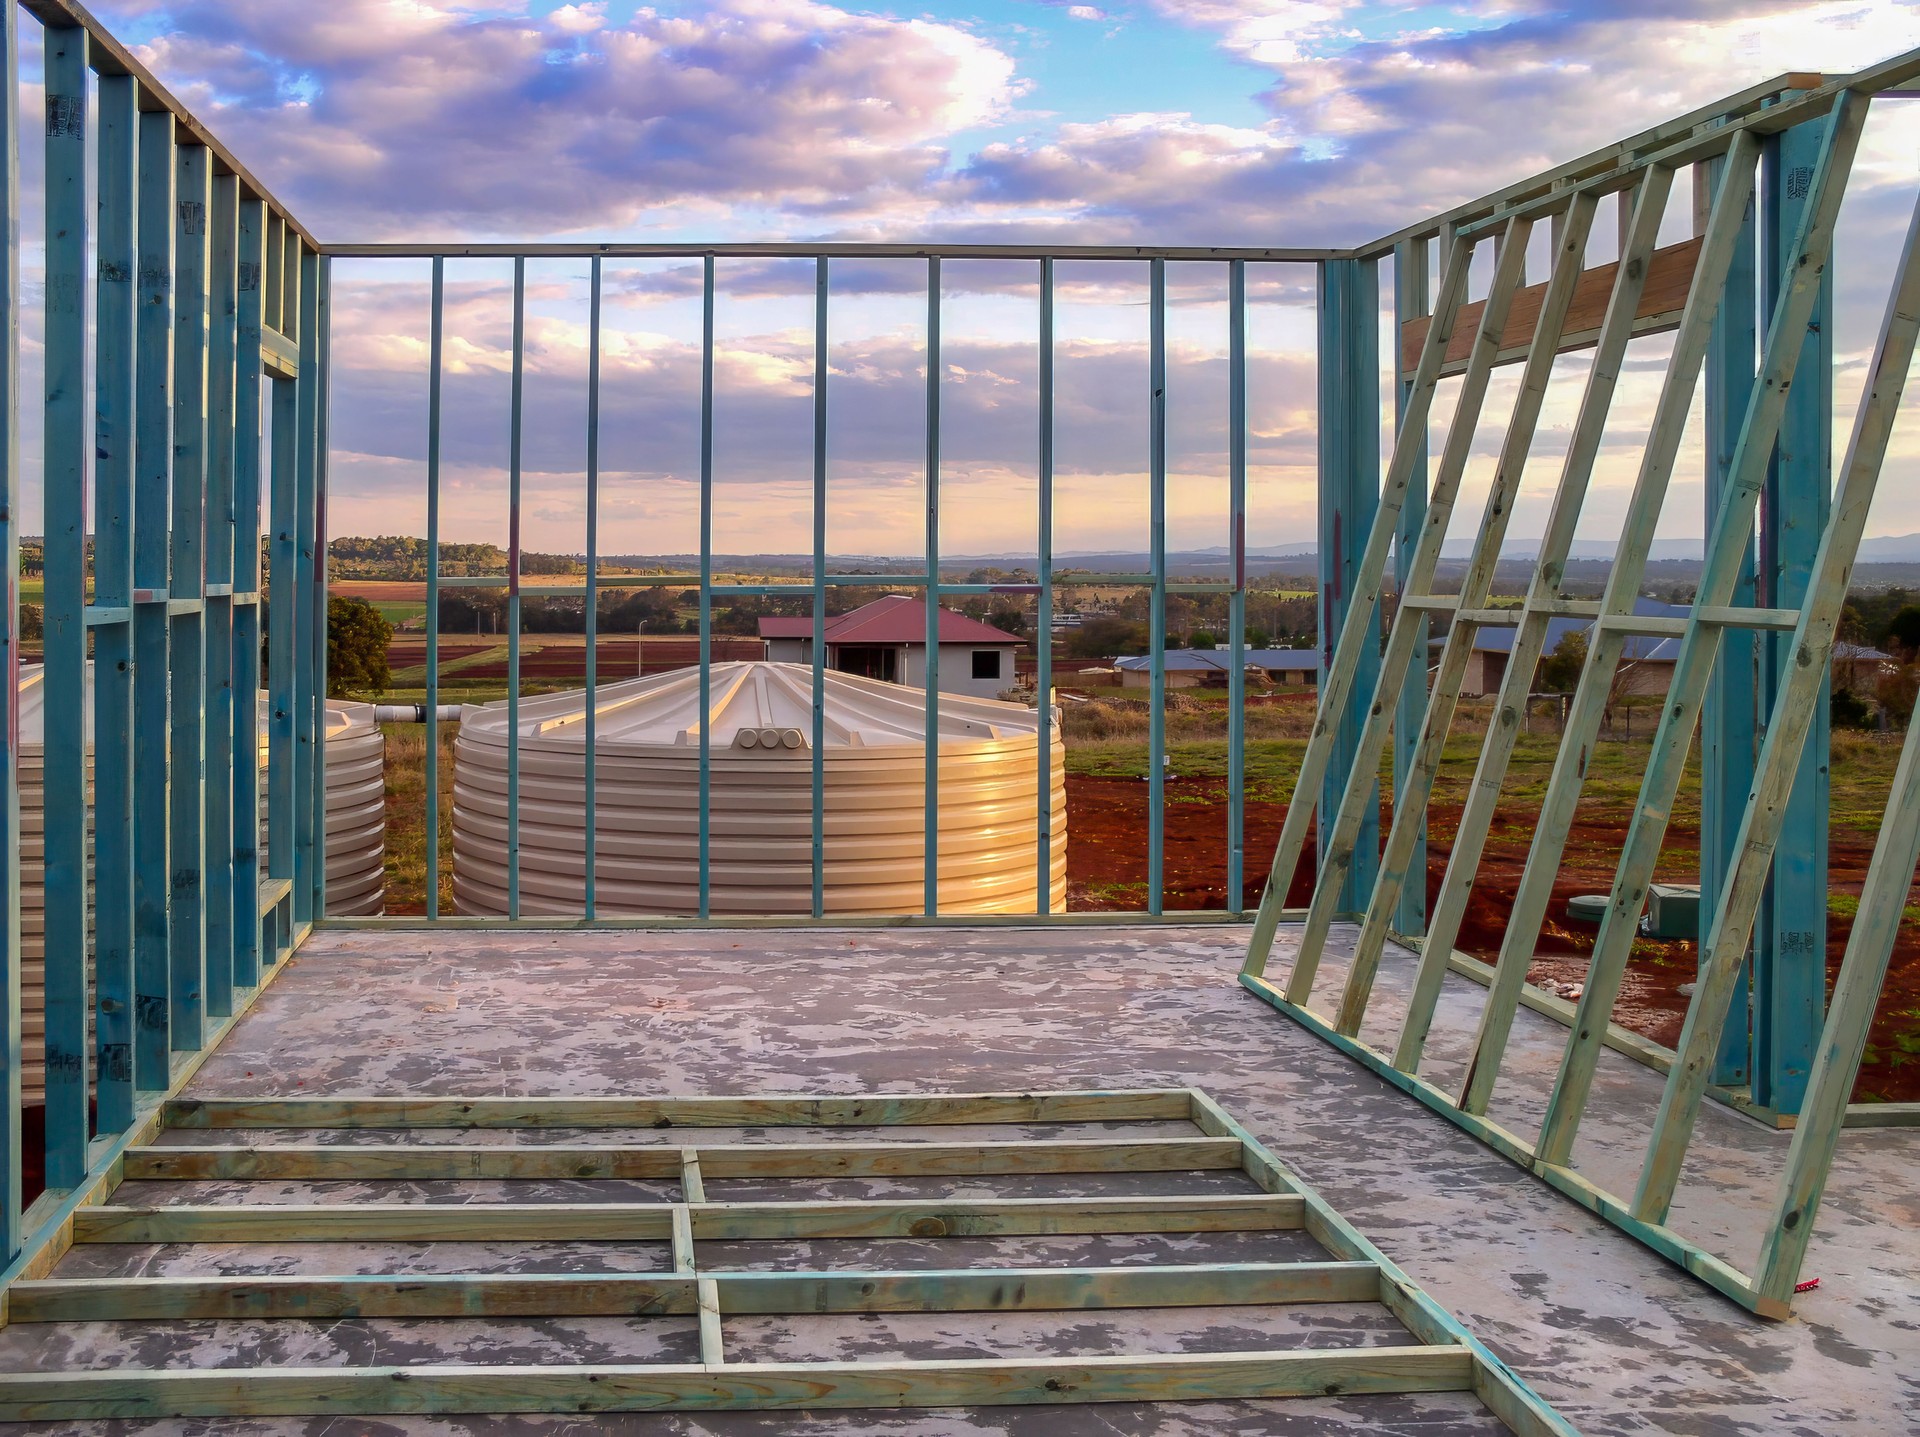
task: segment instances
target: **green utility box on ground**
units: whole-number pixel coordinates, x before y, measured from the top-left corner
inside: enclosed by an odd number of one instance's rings
[[[1643,936],[1658,939],[1697,939],[1699,935],[1699,914],[1701,891],[1699,885],[1672,885],[1654,884],[1649,887],[1646,909],[1642,917],[1640,927]]]

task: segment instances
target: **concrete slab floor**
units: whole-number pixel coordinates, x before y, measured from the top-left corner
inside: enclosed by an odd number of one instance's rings
[[[1787,1324],[1756,1319],[1512,1166],[1260,1003],[1234,981],[1245,929],[1201,926],[1073,929],[318,933],[195,1078],[191,1096],[705,1094],[1179,1086],[1204,1087],[1587,1433],[1920,1433],[1920,1130],[1862,1130],[1846,1134],[1805,1273],[1823,1280]],[[1360,1431],[1435,1436],[1499,1430],[1471,1398],[1445,1397],[822,1414],[98,1423],[38,1430],[261,1433],[1008,1434],[1025,1437]],[[269,1342],[269,1361],[378,1361],[438,1344],[458,1361],[682,1360],[687,1333],[570,1319],[472,1333],[477,1324],[277,1324],[273,1334],[218,1335],[215,1323],[69,1333],[18,1326],[0,1335],[6,1367],[163,1365],[194,1343]],[[1788,1139],[1709,1104],[1675,1225],[1744,1263]],[[1600,1182],[1628,1182],[1659,1078],[1609,1053],[1578,1159]],[[1493,1116],[1522,1127],[1544,1099],[1563,1028],[1523,1010]],[[361,1254],[359,1270],[656,1265],[656,1256],[453,1252]],[[978,1344],[981,1318],[938,1317],[876,1328],[861,1318],[808,1338],[863,1353],[878,1341],[960,1352]],[[71,1254],[59,1272],[245,1270],[235,1249],[89,1249]],[[1168,1334],[1108,1313],[1110,1332],[1082,1333],[1077,1315],[1007,1326],[998,1339],[1074,1350]],[[1452,1074],[1482,991],[1454,979],[1436,1021],[1431,1073]],[[1011,1261],[1152,1260],[1152,1240],[1100,1239],[976,1260]],[[1214,1344],[1297,1342],[1280,1324],[1202,1311],[1182,1323],[1217,1323]],[[1376,1043],[1391,1028],[1412,962],[1392,954],[1366,1034]],[[805,1345],[783,1318],[742,1326],[743,1356],[797,1353]],[[1368,1309],[1317,1314],[1344,1342],[1394,1341]],[[278,1250],[272,1271],[339,1270],[339,1252]],[[1324,1006],[1340,974],[1331,962],[1316,992]]]

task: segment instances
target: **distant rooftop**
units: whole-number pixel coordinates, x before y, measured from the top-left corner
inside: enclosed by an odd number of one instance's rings
[[[924,601],[904,595],[888,595],[841,615],[827,618],[823,631],[828,644],[864,644],[879,645],[925,643],[926,633]],[[939,612],[939,643],[1017,646],[1023,641],[1017,636],[942,606]],[[758,619],[758,633],[762,639],[811,639],[814,621],[809,617],[766,616]]]
[[[1316,649],[1271,648],[1243,650],[1245,667],[1269,671],[1314,672],[1319,668],[1320,652]],[[1168,672],[1191,672],[1202,671],[1227,672],[1231,666],[1231,651],[1225,648],[1211,649],[1172,649],[1165,652],[1165,667]],[[1148,671],[1153,664],[1150,656],[1130,656],[1117,659],[1114,666],[1119,670]]]

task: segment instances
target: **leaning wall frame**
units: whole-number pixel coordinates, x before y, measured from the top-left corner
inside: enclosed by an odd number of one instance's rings
[[[1756,512],[1830,254],[1833,228],[1871,96],[1920,74],[1920,56],[1908,56],[1636,152],[1455,218],[1432,319],[1426,328],[1380,506],[1241,976],[1253,992],[1577,1200],[1759,1314],[1787,1313],[1920,846],[1919,747],[1909,734],[1757,1269],[1749,1274],[1668,1226],[1669,1211],[1714,1064],[1827,670],[1840,609],[1920,330],[1920,210],[1896,263],[1886,314],[1831,511],[1802,601],[1793,608],[1734,603]],[[1780,685],[1703,942],[1701,972],[1632,1195],[1601,1189],[1573,1170],[1574,1148],[1625,965],[1723,634],[1787,635],[1792,664]],[[1487,1115],[1611,680],[1629,635],[1677,636],[1680,654],[1588,974],[1539,1135],[1530,1140]],[[1738,427],[1717,500],[1698,597],[1685,620],[1635,616],[1634,599],[1752,196],[1762,137],[1818,120],[1822,134],[1754,380],[1737,399]],[[1420,1075],[1429,1028],[1549,619],[1567,614],[1595,620],[1591,643],[1461,1087],[1453,1092]],[[1718,159],[1716,187],[1605,595],[1597,604],[1561,593],[1564,566],[1628,339],[1634,334],[1668,191],[1679,166]],[[1498,623],[1518,633],[1393,1052],[1359,1037],[1400,901],[1475,631]],[[1486,593],[1583,261],[1596,200],[1631,190],[1632,214],[1531,588],[1519,611],[1489,611]],[[1500,358],[1530,225],[1554,218],[1556,262],[1532,331],[1518,396],[1461,592],[1437,595],[1429,586],[1491,368]],[[1347,876],[1363,867],[1358,837],[1393,710],[1417,662],[1411,636],[1432,612],[1452,617],[1412,763],[1401,776],[1378,878],[1369,885],[1355,951],[1333,1016],[1309,1006]],[[1375,649],[1387,551],[1423,450],[1425,409],[1449,355],[1474,245],[1497,234],[1495,268],[1462,375],[1459,406],[1427,496],[1427,522],[1404,580],[1377,685],[1353,682],[1362,658]],[[1283,983],[1265,973],[1283,901],[1315,813],[1329,834],[1298,951]],[[1337,806],[1317,797],[1343,722],[1366,715]]]

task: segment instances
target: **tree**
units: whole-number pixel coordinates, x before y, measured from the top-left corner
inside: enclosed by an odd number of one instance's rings
[[[1565,635],[1554,649],[1540,664],[1537,681],[1542,692],[1569,693],[1576,687],[1588,654],[1588,636],[1584,630],[1576,630]]]
[[[1030,626],[1027,613],[1018,603],[1007,599],[999,599],[992,604],[984,616],[984,621],[991,626],[1018,637],[1024,637],[1028,634]]]
[[[1891,644],[1908,654],[1920,653],[1920,607],[1909,604],[1895,612],[1887,623],[1886,638]]]
[[[1076,629],[1069,631],[1064,645],[1070,656],[1085,658],[1102,658],[1145,653],[1149,640],[1147,625],[1119,618],[1102,617],[1086,620]]]
[[[368,602],[357,598],[329,597],[328,608],[327,680],[329,697],[346,697],[356,692],[381,691],[390,686],[391,676],[386,650],[393,633],[392,625]]]
[[[1920,693],[1920,667],[1905,665],[1882,676],[1876,685],[1875,696],[1881,711],[1895,724],[1903,726],[1909,721],[1915,709],[1916,695]]]
[[[1862,699],[1849,688],[1836,686],[1830,693],[1830,718],[1833,728],[1864,729],[1871,727],[1874,712]]]
[[[1196,630],[1188,636],[1187,647],[1198,650],[1211,650],[1218,648],[1218,638],[1214,633],[1204,630]]]

